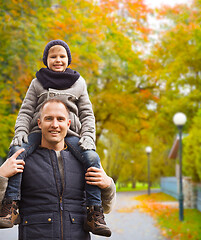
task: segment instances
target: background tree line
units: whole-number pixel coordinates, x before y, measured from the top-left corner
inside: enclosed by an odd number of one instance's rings
[[[189,135],[185,139],[184,155],[186,175],[191,175],[195,181],[201,180],[200,159],[200,130],[199,126],[201,115],[199,110],[200,98],[200,79],[201,35],[200,22],[201,0],[195,0],[191,6],[179,5],[172,8],[165,7],[154,10],[149,8],[143,0],[101,0],[97,1],[81,0],[42,1],[1,0],[0,18],[1,22],[0,33],[0,99],[1,103],[0,114],[0,156],[5,159],[10,142],[13,136],[15,119],[26,91],[37,70],[42,66],[42,52],[47,42],[53,39],[62,39],[69,44],[72,54],[72,63],[70,67],[79,71],[86,81],[96,117],[97,135],[97,149],[105,169],[116,180],[124,182],[147,181],[145,146],[150,145],[153,149],[151,160],[152,181],[157,180],[160,176],[173,175],[175,162],[167,158],[177,130],[172,122],[173,115],[178,111],[183,111],[187,116],[188,120],[185,130]],[[151,28],[148,19],[151,16],[167,20],[157,33]],[[157,41],[152,39],[153,34],[157,35]]]

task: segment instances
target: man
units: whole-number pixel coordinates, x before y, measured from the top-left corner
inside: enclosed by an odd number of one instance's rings
[[[84,172],[83,166],[74,158],[65,146],[64,138],[70,125],[70,121],[68,117],[68,111],[65,105],[59,100],[53,99],[46,102],[42,107],[40,119],[38,119],[38,124],[42,132],[41,146],[31,155],[26,160],[26,165],[23,176],[20,209],[21,222],[19,228],[19,240],[31,239],[44,240],[49,238],[56,239],[63,239],[84,240],[90,239],[89,233],[84,231],[83,225],[86,218],[85,205],[85,194],[84,189],[85,185]],[[103,188],[102,193],[103,206],[106,211],[110,211],[111,205],[113,201],[115,193],[114,182],[105,174],[102,169],[88,169],[86,176],[87,183]],[[100,227],[105,225],[103,215],[96,215],[95,209],[91,221],[95,224],[101,225]]]

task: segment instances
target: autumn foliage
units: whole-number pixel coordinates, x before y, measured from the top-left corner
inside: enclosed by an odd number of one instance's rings
[[[87,82],[90,97],[96,118],[97,134],[97,150],[101,158],[103,166],[114,179],[124,182],[137,181],[147,181],[145,146],[149,145],[153,147],[151,170],[151,177],[152,183],[161,176],[174,174],[174,163],[168,157],[168,152],[171,147],[176,130],[172,122],[172,117],[176,111],[184,111],[189,119],[184,131],[191,131],[191,120],[198,114],[200,103],[200,61],[201,57],[200,0],[195,0],[192,6],[178,5],[173,8],[166,7],[156,10],[150,9],[143,0],[83,0],[39,1],[2,0],[0,18],[1,22],[0,33],[1,38],[0,47],[0,100],[1,104],[0,115],[0,156],[5,159],[14,131],[14,126],[18,111],[27,89],[37,70],[43,66],[41,59],[44,48],[47,42],[53,39],[62,39],[69,44],[72,54],[72,63],[70,67],[80,72]],[[192,171],[197,182],[201,177],[200,172],[196,170],[200,161],[196,156],[196,163],[192,161]],[[150,22],[150,17],[156,18],[161,21],[165,19],[159,30],[154,29]],[[192,149],[196,155],[196,149]],[[158,37],[153,38],[154,34]]]

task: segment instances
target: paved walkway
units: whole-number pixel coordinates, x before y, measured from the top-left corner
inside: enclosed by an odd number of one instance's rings
[[[154,220],[148,215],[137,210],[131,213],[121,213],[116,210],[120,209],[124,207],[129,207],[133,206],[139,203],[131,199],[132,197],[143,193],[141,192],[129,192],[127,193],[117,193],[117,199],[116,204],[114,209],[111,214],[106,215],[106,222],[110,227],[112,231],[112,235],[110,238],[106,238],[98,236],[93,235],[91,240],[107,240],[105,239],[112,240],[167,240],[160,235],[160,231],[156,228]],[[9,229],[0,229],[0,240],[17,240],[17,226],[13,227],[15,228]]]
[[[109,238],[105,238],[93,235],[91,240],[100,240],[98,239],[104,240],[108,239],[115,240],[166,240],[162,235],[161,237],[160,231],[156,228],[154,220],[148,215],[137,210],[131,213],[121,213],[116,210],[126,207],[130,207],[135,205],[139,203],[139,202],[132,200],[132,197],[142,194],[142,192],[128,192],[126,193],[117,193],[117,201],[114,209],[111,214],[106,215],[106,222],[110,227],[112,231],[112,236]]]

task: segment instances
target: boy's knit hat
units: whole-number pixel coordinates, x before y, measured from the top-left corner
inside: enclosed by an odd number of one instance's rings
[[[50,48],[56,45],[60,45],[64,47],[66,49],[68,58],[68,67],[70,64],[72,59],[70,50],[68,44],[61,40],[53,40],[49,42],[46,46],[44,50],[43,57],[43,61],[44,65],[48,66],[47,65],[47,62],[48,52]]]

